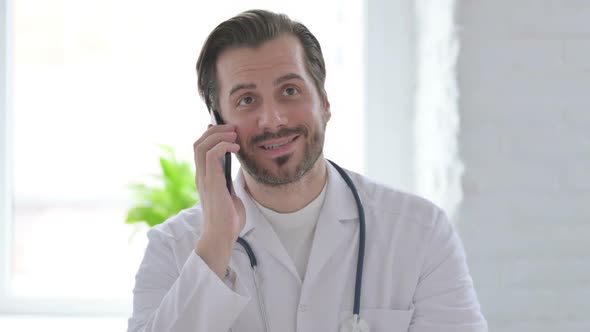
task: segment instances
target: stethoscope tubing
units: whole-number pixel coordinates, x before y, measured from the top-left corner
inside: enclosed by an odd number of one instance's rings
[[[360,302],[365,250],[365,235],[366,231],[365,222],[365,215],[364,208],[356,187],[347,173],[339,166],[330,160],[328,160],[336,169],[347,184],[353,195],[356,204],[359,217],[359,243],[355,281],[354,303],[353,310],[353,314],[355,317],[359,317],[360,309]],[[257,261],[256,257],[251,247],[247,241],[241,237],[237,237],[237,241],[245,250],[249,258],[250,264],[254,272],[255,284],[257,291],[260,305],[264,306],[256,277]],[[268,331],[268,323],[264,307],[260,307],[261,313],[266,328]]]
[[[340,174],[347,184],[353,195],[356,203],[359,217],[359,246],[358,250],[357,263],[354,298],[353,315],[359,316],[360,312],[360,302],[362,279],[364,263],[365,247],[365,215],[364,208],[357,190],[356,187],[346,172],[338,165],[330,160],[328,160],[336,169]]]

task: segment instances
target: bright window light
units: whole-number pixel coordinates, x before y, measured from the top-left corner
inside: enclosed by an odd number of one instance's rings
[[[159,173],[158,158],[162,152],[156,144],[166,144],[174,147],[180,159],[192,161],[192,144],[202,134],[210,120],[203,102],[199,99],[196,86],[195,62],[207,34],[221,21],[250,8],[263,8],[286,13],[307,25],[320,41],[326,58],[328,75],[327,86],[332,112],[326,140],[326,156],[355,171],[364,172],[363,130],[364,80],[363,2],[358,0],[298,1],[249,1],[248,8],[240,1],[216,1],[205,3],[200,1],[78,0],[13,0],[11,4],[12,40],[9,84],[12,90],[8,141],[11,147],[7,162],[12,173],[12,198],[11,243],[8,264],[9,275],[7,288],[11,297],[22,299],[56,299],[47,306],[62,306],[61,311],[67,313],[76,302],[100,299],[123,301],[129,310],[135,275],[145,248],[147,227],[127,225],[123,222],[132,203],[128,184],[151,181],[149,175]]]

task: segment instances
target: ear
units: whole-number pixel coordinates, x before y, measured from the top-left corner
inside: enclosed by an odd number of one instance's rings
[[[324,101],[324,109],[323,116],[325,120],[326,123],[330,120],[331,116],[330,102],[329,101],[327,97],[326,97]]]

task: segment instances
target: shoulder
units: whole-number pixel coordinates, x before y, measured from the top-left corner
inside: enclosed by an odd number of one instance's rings
[[[364,206],[366,214],[378,216],[382,219],[394,221],[397,223],[409,223],[416,227],[431,229],[441,222],[446,222],[446,215],[441,208],[429,200],[414,194],[408,193],[383,184],[375,181],[367,177],[351,171],[347,171],[356,186]]]
[[[190,235],[194,237],[198,236],[200,233],[202,222],[202,209],[200,203],[197,204],[189,208],[183,210],[173,216],[172,216],[162,223],[153,227],[148,234],[149,237],[157,236],[165,239],[178,241]]]

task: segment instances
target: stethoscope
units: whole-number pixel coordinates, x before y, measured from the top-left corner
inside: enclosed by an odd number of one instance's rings
[[[367,322],[359,316],[360,308],[360,299],[364,257],[365,241],[365,216],[364,209],[357,190],[351,179],[348,175],[342,168],[332,161],[327,160],[334,166],[351,190],[355,200],[359,217],[359,246],[357,262],[356,276],[354,298],[353,316],[342,323],[340,328],[340,332],[369,332],[369,326]],[[264,303],[257,278],[257,259],[249,244],[245,239],[238,237],[237,241],[245,250],[249,258],[253,273],[253,277],[259,304],[259,308],[265,327],[266,332],[270,331],[266,314]]]

